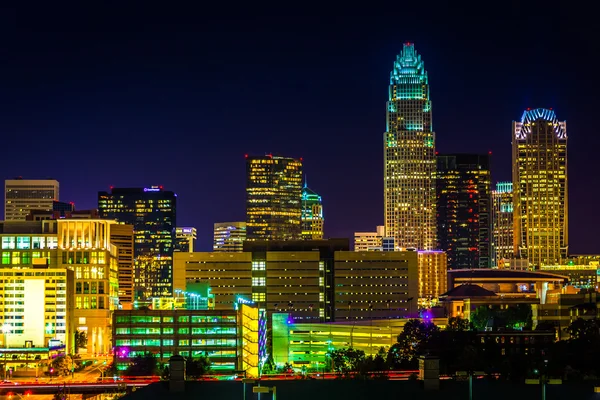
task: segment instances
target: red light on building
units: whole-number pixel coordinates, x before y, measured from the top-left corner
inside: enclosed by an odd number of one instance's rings
[[[247,154],[245,154],[245,158],[248,158],[250,156]]]
[[[488,155],[492,155],[492,151],[488,151]]]

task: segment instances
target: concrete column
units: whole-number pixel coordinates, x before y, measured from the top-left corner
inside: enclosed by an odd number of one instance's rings
[[[182,356],[178,355],[173,355],[169,360],[169,371],[170,375],[169,380],[169,392],[178,392],[180,393],[185,391],[185,360]]]
[[[423,381],[425,390],[439,390],[439,358],[431,356],[419,356],[419,380]]]

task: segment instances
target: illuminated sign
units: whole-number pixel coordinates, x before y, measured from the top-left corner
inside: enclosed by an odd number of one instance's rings
[[[154,186],[150,188],[144,188],[144,192],[159,192],[161,189],[158,187]]]

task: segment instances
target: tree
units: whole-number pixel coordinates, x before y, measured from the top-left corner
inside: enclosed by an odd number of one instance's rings
[[[186,363],[186,377],[193,379],[197,379],[206,374],[210,372],[211,367],[211,363],[208,357],[206,355],[193,359],[189,359]]]
[[[287,362],[280,368],[279,368],[278,372],[283,373],[293,373],[293,365],[288,362]]]
[[[156,358],[151,353],[147,353],[142,356],[136,356],[132,361],[132,362],[127,369],[125,375],[132,376],[149,376],[156,375],[158,371],[158,364]]]
[[[397,343],[392,346],[388,354],[388,363],[397,368],[401,366],[404,361],[412,364],[416,363],[418,356],[426,352],[434,342],[439,339],[440,330],[437,326],[430,322],[423,322],[418,319],[410,319],[404,326],[403,330],[398,336]]]
[[[360,350],[355,350],[352,348],[347,349],[341,349],[330,351],[328,354],[332,362],[334,371],[344,374],[348,374],[350,372],[358,372],[365,362],[366,357],[364,351]]]
[[[492,309],[487,306],[478,306],[471,314],[470,319],[473,326],[476,330],[481,331],[485,331],[489,320],[494,317],[495,314]]]
[[[54,359],[50,364],[51,371],[51,375],[56,376],[66,376],[70,375],[74,366],[73,360],[70,356],[66,355],[64,356],[60,356]]]
[[[471,329],[471,325],[469,321],[460,317],[453,317],[449,318],[448,323],[446,329],[448,331],[453,331],[458,332],[467,331]]]
[[[78,353],[80,348],[87,348],[87,341],[88,343],[87,333],[84,331],[79,331],[79,330],[75,332],[75,352]]]
[[[596,343],[600,338],[600,325],[598,319],[586,319],[578,318],[569,325],[565,330],[571,337],[571,339],[579,340],[583,342]]]

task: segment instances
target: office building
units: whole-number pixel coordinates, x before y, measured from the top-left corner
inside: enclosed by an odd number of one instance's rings
[[[289,241],[245,241],[243,253],[224,253],[224,252],[175,254],[175,268],[186,270],[186,282],[206,281],[210,283],[215,299],[215,309],[230,309],[239,296],[251,298],[260,309],[264,309],[270,314],[274,312],[292,312],[297,319],[320,321],[333,320],[334,304],[334,285],[333,281],[334,255],[336,251],[349,251],[349,244],[346,238],[314,241],[307,240]]]
[[[192,227],[178,227],[175,231],[175,236],[174,251],[187,252],[194,252],[194,243],[197,237],[196,228]]]
[[[436,245],[436,229],[435,170],[436,166],[435,153],[435,135],[432,129],[431,107],[428,78],[421,56],[416,52],[413,43],[405,43],[402,51],[397,57],[390,77],[389,96],[386,109],[386,131],[384,135],[384,166],[385,230],[386,235],[394,238],[396,248],[404,249],[411,248],[421,250],[434,250]]]
[[[512,141],[513,155],[514,223],[514,247],[515,255],[529,260],[530,264],[537,268],[541,266],[561,264],[567,258],[568,246],[568,211],[567,166],[567,136],[566,121],[559,121],[554,111],[550,109],[537,108],[539,109],[528,109],[524,112],[520,122],[513,122],[513,137]]]
[[[135,299],[134,292],[134,237],[133,226],[128,224],[110,224],[110,240],[112,245],[116,246],[116,252],[118,268],[118,295],[120,307],[126,309],[131,309]]]
[[[5,180],[5,196],[4,221],[21,221],[26,220],[26,218],[32,210],[53,211],[53,202],[59,200],[59,182],[53,179],[37,180],[30,180],[19,178]]]
[[[302,205],[301,199],[302,195],[302,161],[291,158],[268,155],[264,156],[246,156],[247,181],[246,192],[246,206],[247,240],[293,240],[301,238],[302,229],[301,225]]]
[[[335,256],[334,276],[335,292],[335,321],[352,320],[366,320],[400,318],[405,318],[416,314],[417,302],[413,301],[418,295],[418,276],[417,253],[413,251],[391,252],[364,252],[336,251]]]
[[[134,233],[134,255],[135,259],[134,270],[134,296],[136,300],[144,300],[154,297],[170,297],[173,293],[173,254],[175,239],[176,217],[176,194],[171,191],[166,191],[160,186],[154,186],[147,188],[112,188],[110,192],[98,192],[98,207],[101,218],[112,219],[122,223],[133,225]]]
[[[445,252],[441,251],[418,251],[418,304],[425,307],[430,306],[442,294],[446,292],[448,287],[447,282],[447,257]]]
[[[243,244],[246,239],[246,222],[223,222],[214,224],[214,231],[213,252],[243,252]]]
[[[384,226],[377,226],[377,232],[355,232],[354,237],[354,251],[358,251],[362,252],[367,251],[381,251],[383,247]]]
[[[302,214],[301,218],[302,232],[302,238],[308,240],[319,240],[324,238],[324,223],[323,208],[321,196],[316,193],[306,186],[306,182],[302,190]]]
[[[107,354],[111,348],[111,314],[118,306],[118,274],[119,258],[117,246],[111,243],[111,227],[117,225],[116,221],[80,219],[60,219],[47,221],[26,221],[4,222],[0,225],[0,235],[2,243],[2,266],[20,275],[19,270],[40,270],[40,275],[35,272],[33,276],[52,276],[66,269],[74,272],[74,289],[58,289],[62,282],[45,282],[49,283],[61,283],[56,290],[67,290],[67,294],[74,302],[74,310],[66,316],[74,319],[73,330],[86,331],[88,340],[87,348],[83,350],[91,354]],[[56,309],[56,318],[46,322],[49,331],[59,330],[65,307],[63,301],[47,299],[46,304],[49,313]],[[49,269],[42,273],[43,268]]]
[[[498,267],[501,259],[510,259],[514,258],[514,233],[513,210],[513,197],[512,182],[497,182],[495,191],[492,191],[492,222],[493,226],[492,231],[492,267]]]
[[[0,305],[0,314],[2,318],[2,348],[30,348],[34,347],[47,348],[55,346],[63,346],[67,352],[73,351],[74,323],[74,272],[66,268],[51,268],[47,265],[39,264],[30,264],[32,259],[26,257],[31,253],[27,251],[13,252],[3,251],[3,262],[0,268],[3,277],[0,292],[3,301]],[[2,235],[3,240],[9,237]]]
[[[115,327],[114,341],[115,345],[115,363],[117,370],[126,370],[133,358],[151,353],[162,363],[166,363],[172,355],[180,355],[189,359],[207,356],[211,364],[211,372],[216,373],[238,373],[244,370],[247,377],[258,377],[259,361],[266,355],[266,324],[263,316],[256,307],[241,299],[236,309],[222,310],[151,310],[147,309],[133,310],[120,310],[115,312],[113,323]]]
[[[491,217],[490,202],[491,198],[490,187],[490,162],[489,155],[467,154],[437,155],[436,195],[437,199],[437,248],[446,252],[448,269],[477,268],[491,268]]]

